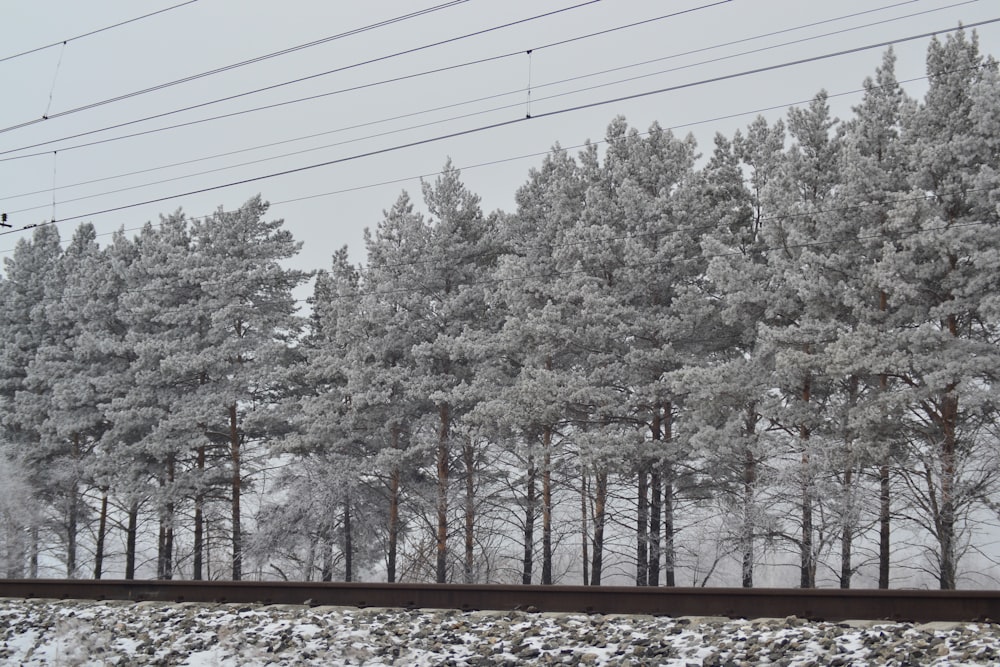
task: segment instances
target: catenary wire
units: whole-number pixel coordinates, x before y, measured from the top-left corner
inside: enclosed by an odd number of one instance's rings
[[[389,185],[413,181],[443,175],[443,171],[438,170],[430,172],[335,190],[281,200],[270,201],[269,205],[273,207],[296,202],[359,191]],[[724,115],[706,119],[672,125],[670,129],[675,130],[698,125],[783,109],[792,106],[809,103],[811,99],[803,99]],[[521,160],[546,156],[550,154],[550,149],[462,166],[460,170],[465,171]],[[588,144],[599,145],[604,144],[607,140],[595,140],[586,143],[560,147],[564,152],[585,148]],[[865,92],[864,88],[828,94],[828,98],[847,96]],[[927,79],[927,75],[899,81],[899,85]],[[192,221],[210,218],[212,214],[187,217]],[[13,252],[14,248],[0,249],[0,254]],[[142,227],[133,227],[121,231],[137,231]],[[114,234],[115,232],[97,234],[103,236]],[[471,258],[479,255],[468,255],[461,259]],[[648,131],[638,133],[642,136],[648,135]]]
[[[117,102],[228,71],[276,57],[390,25],[467,2],[470,0],[451,0],[451,1],[425,9],[326,37],[322,39],[288,48],[229,65],[150,87],[52,114],[0,129],[0,134],[29,126],[45,121],[73,114]]]
[[[440,124],[482,115],[521,106],[520,102],[509,104],[469,113],[346,140],[258,159],[130,186],[61,200],[60,204],[77,202],[168,183],[275,160],[401,133]],[[713,63],[767,50],[842,33],[851,30],[861,29],[887,22],[880,21],[872,23],[761,48],[646,74],[546,96],[534,98],[536,102],[550,100],[649,77],[665,73],[692,68],[708,63]],[[7,211],[11,215],[47,208],[48,203],[35,206]],[[553,85],[568,80],[577,80],[584,77],[572,78],[540,85],[535,88]],[[489,99],[510,94],[502,93],[477,100]],[[434,109],[430,111],[466,104],[465,102]],[[360,126],[353,126],[327,132],[332,133]],[[421,114],[427,112],[414,112],[397,118]],[[386,121],[369,121],[363,125],[371,125]],[[28,194],[48,193],[49,189]],[[908,18],[914,15],[909,15],[886,21]],[[107,177],[99,180],[108,180],[116,177]]]
[[[529,117],[521,117],[457,131],[343,157],[197,189],[104,209],[0,232],[0,236],[17,233],[27,229],[87,218],[184,197],[262,181],[272,178],[300,173],[315,169],[438,142],[448,139],[461,137],[537,120],[626,101],[734,79],[856,53],[933,36],[1000,22],[1000,16],[956,28],[929,32],[770,65],[614,98],[587,103],[546,112]]]
[[[100,28],[88,32],[24,51],[6,56],[0,57],[0,63],[69,43],[69,42],[78,40],[154,16],[197,2],[199,0],[187,0],[187,1],[133,18]]]
[[[58,204],[73,203],[150,187],[216,173],[327,149],[365,141],[474,117],[522,106],[522,101],[427,122],[313,147],[257,159],[153,181],[60,200]],[[545,101],[589,91],[645,77],[650,75],[641,76],[546,96],[534,98],[535,102]],[[47,208],[49,203],[6,211],[11,215],[24,213]],[[51,192],[51,188],[33,194]],[[686,66],[667,71],[689,68]],[[908,81],[918,80],[925,77],[919,77]],[[703,64],[695,63],[691,67]]]
[[[341,89],[214,116],[141,131],[121,136],[98,140],[59,149],[66,151],[160,132],[270,109],[399,82],[429,75],[436,74],[522,55],[524,50],[518,50],[373,82],[365,83]],[[365,64],[373,63],[399,54],[387,56],[250,91],[149,116],[37,143],[0,151],[0,157],[32,149],[165,117],[268,90],[338,72]],[[712,3],[623,25],[593,33],[531,48],[536,51],[611,32],[626,29],[727,3],[733,0],[719,0]],[[0,159],[4,161],[27,158],[47,154],[49,150]],[[516,22],[502,25],[487,30],[495,30],[538,18],[549,16],[552,12]],[[406,53],[447,43],[451,40],[446,40],[401,53]],[[582,3],[559,11],[574,9],[592,3]],[[453,39],[459,39],[480,34],[487,31],[482,31]]]
[[[553,247],[564,247],[601,244],[612,242],[665,237],[670,234],[710,231],[717,226],[713,224],[691,227],[684,230],[658,231],[646,233],[633,233],[593,240],[567,241],[549,245]],[[933,196],[922,195],[914,197],[906,197],[867,204],[858,204],[847,206],[817,209],[799,213],[788,213],[777,216],[764,216],[761,221],[766,222],[820,214],[839,212],[932,199]],[[439,175],[445,172],[436,171],[429,173],[407,177],[285,200],[270,202],[272,206],[313,198],[327,196]],[[671,126],[671,130],[742,116],[757,114],[806,103],[811,100],[802,100]],[[490,161],[461,167],[466,170],[534,157],[549,155],[552,151],[541,151],[535,153]],[[397,262],[366,265],[370,269],[387,269],[433,263],[437,260],[413,260],[406,262]],[[482,258],[491,253],[468,253],[449,259],[454,262],[464,262]],[[598,145],[607,142],[603,140],[560,148],[565,151],[583,148],[590,144]],[[863,88],[828,95],[828,98],[856,94],[868,90]],[[925,76],[896,81],[897,85],[930,78]],[[189,221],[207,220],[215,214],[187,217]],[[987,190],[988,188],[969,189],[969,193]],[[135,231],[142,228],[133,228],[125,231]],[[12,252],[12,248],[0,252]],[[641,132],[644,137],[649,132]]]
[[[444,45],[479,36],[532,21],[552,16],[598,3],[604,0],[586,0],[585,2],[472,32],[357,62],[315,74],[281,82],[260,88],[190,106],[184,109],[157,115],[143,120],[202,107],[267,91],[376,63],[381,62]],[[156,86],[85,105],[54,114],[46,118],[41,118],[23,122],[19,124],[0,129],[0,134],[45,121],[120,101],[190,80],[208,74],[204,74]],[[720,0],[719,4],[733,0]]]
[[[386,118],[334,129],[306,136],[174,163],[157,167],[60,186],[60,190],[193,163],[206,160],[316,137],[379,124],[512,95],[523,93],[524,88],[501,93]],[[534,85],[536,90],[639,66],[755,40],[853,17],[916,2],[922,0],[908,0],[904,2],[837,17],[705,47],[690,51],[674,54],[614,68]],[[709,60],[660,71],[641,76],[618,80],[595,86],[535,99],[534,101],[548,100],[651,76],[686,69],[767,50],[842,33],[848,31],[858,30],[931,12],[951,8],[980,0],[967,0],[956,4],[827,33]],[[222,118],[315,98],[309,97],[228,114],[147,131],[154,132]],[[265,160],[254,160],[216,169],[189,174],[172,179],[126,188],[133,189],[180,179],[258,163]],[[348,142],[337,142],[271,157],[266,159],[276,159],[341,145]],[[446,122],[515,107],[520,104],[509,104],[436,122]],[[0,200],[9,200],[49,192],[47,189],[13,195],[0,196]],[[433,123],[426,123],[392,131],[397,132],[424,127]],[[126,135],[85,144],[90,145],[133,136]],[[351,142],[384,136],[387,132],[351,140]],[[575,40],[606,33],[608,30],[574,38]],[[89,198],[122,191],[122,189],[87,196]],[[13,158],[0,158],[0,161],[30,157],[26,155]],[[19,213],[34,209],[18,209],[7,213]],[[80,146],[72,146],[59,149],[64,152]],[[50,155],[48,151],[30,155]],[[83,198],[69,199],[64,202],[76,201]],[[323,93],[328,95],[336,93]]]

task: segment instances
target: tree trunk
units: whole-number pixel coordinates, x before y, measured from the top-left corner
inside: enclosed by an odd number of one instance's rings
[[[859,388],[859,379],[853,375],[848,379],[848,410],[843,428],[844,432],[845,457],[842,492],[844,504],[841,531],[841,570],[839,580],[840,588],[846,589],[850,588],[853,571],[852,560],[852,545],[855,526],[852,525],[854,510],[854,496],[853,492],[854,476],[854,469],[853,434],[850,425],[850,416],[857,407]]]
[[[198,473],[198,488],[194,500],[194,528],[193,561],[193,580],[199,580],[203,579],[203,551],[204,547],[203,522],[204,494],[202,490],[206,460],[206,451],[203,444],[197,448],[196,462]]]
[[[588,551],[589,539],[588,516],[588,498],[589,494],[588,485],[588,476],[586,468],[581,466],[581,488],[580,492],[581,510],[581,541],[582,553],[583,585],[588,585],[590,576]]]
[[[332,582],[333,578],[334,550],[333,540],[320,538],[322,542],[322,550],[321,581],[326,582]],[[311,575],[312,566],[310,562],[309,571]],[[310,547],[310,554],[313,550],[313,547]]]
[[[449,461],[449,446],[450,416],[448,403],[443,403],[439,409],[440,428],[437,452],[437,523],[436,546],[436,583],[447,583],[447,554]]]
[[[344,501],[343,524],[344,538],[345,582],[351,582],[354,580],[353,567],[353,541],[352,522],[351,499],[350,494],[345,494]]]
[[[891,509],[890,498],[890,489],[889,466],[884,460],[879,469],[880,503],[879,521],[880,529],[879,556],[879,576],[878,589],[889,589],[890,567],[890,513]],[[888,455],[884,458],[888,460]]]
[[[752,491],[750,486],[746,481],[747,470],[745,466],[744,473],[743,510],[741,544],[741,585],[745,588],[753,588],[754,563],[754,529],[752,521]]]
[[[465,469],[465,497],[464,520],[464,583],[471,584],[475,582],[475,565],[474,554],[475,536],[474,532],[475,526],[475,481],[474,477],[475,455],[473,444],[471,437],[467,437],[463,447],[463,461]]]
[[[98,527],[95,549],[94,580],[99,580],[102,578],[105,543],[107,526],[108,504],[108,487],[101,487],[101,505],[100,509]]]
[[[955,549],[955,509],[954,496],[955,474],[956,430],[958,414],[958,399],[952,393],[943,398],[941,411],[943,431],[941,446],[941,495],[939,517],[936,522],[940,548],[940,563],[939,582],[941,590],[951,590],[956,588],[957,559]]]
[[[746,588],[753,588],[755,527],[754,522],[755,499],[754,497],[757,478],[757,468],[755,456],[750,446],[756,433],[757,415],[756,406],[751,404],[747,409],[746,417],[743,428],[746,439],[746,446],[743,453],[743,486],[742,495],[741,562],[742,586]]]
[[[67,553],[66,570],[67,578],[71,579],[76,577],[77,562],[77,529],[79,509],[78,491],[76,487],[76,481],[71,484],[70,495],[68,500],[67,517]]]
[[[135,576],[136,546],[139,505],[137,501],[133,501],[129,508],[127,520],[126,539],[126,553],[125,576],[125,580],[133,580]]]
[[[210,529],[211,523],[206,516],[204,523],[205,539],[205,576],[207,580],[212,581],[212,552],[211,533]]]
[[[667,463],[663,478],[664,491],[663,495],[664,521],[663,531],[664,535],[664,565],[665,585],[670,587],[676,586],[675,563],[675,535],[674,488],[671,465]]]
[[[651,435],[656,452],[655,456],[657,463],[652,466],[650,478],[650,491],[648,551],[647,568],[647,585],[657,587],[660,583],[660,558],[662,550],[661,524],[662,502],[662,472],[658,462],[661,456],[662,440],[662,428],[661,407],[659,403],[654,407],[651,425]]]
[[[387,582],[396,583],[397,556],[399,531],[399,510],[400,470],[394,465],[390,475],[388,531],[387,560]]]
[[[603,547],[606,516],[607,486],[608,473],[605,469],[595,473],[595,479],[594,512],[593,516],[594,530],[591,575],[590,586],[601,586],[603,567]]]
[[[646,468],[647,463],[644,455],[640,453],[640,460],[638,461],[637,500],[636,545],[636,569],[635,582],[636,586],[648,586],[648,552],[649,548],[648,525],[649,502],[648,497],[648,474]]]
[[[665,585],[672,588],[676,585],[675,572],[675,542],[674,538],[676,530],[674,498],[673,467],[669,456],[664,456],[662,472],[664,521],[663,529],[664,545],[663,549]],[[663,439],[665,446],[669,446],[672,441],[672,405],[669,401],[664,403],[662,422]]]
[[[388,540],[386,557],[387,573],[387,581],[394,584],[396,580],[397,559],[399,530],[399,505],[400,483],[400,472],[398,464],[394,462],[390,473],[389,490]],[[398,426],[393,425],[390,430],[391,446],[394,452],[399,450],[400,432]]]
[[[166,475],[165,481],[160,490],[165,492],[166,498],[162,505],[159,515],[160,521],[158,540],[157,579],[172,580],[173,550],[173,529],[175,505],[172,499],[175,478],[174,455],[168,455]]]
[[[883,589],[889,589],[890,567],[890,533],[891,529],[890,516],[891,507],[890,498],[889,459],[890,455],[887,445],[879,470],[880,503],[879,518],[880,531],[879,554],[879,579],[878,588]],[[888,390],[888,375],[882,372],[879,377],[879,390],[883,398]],[[887,293],[883,290],[880,294],[880,310],[884,312],[887,308]]]
[[[533,567],[533,549],[536,499],[536,470],[533,454],[529,453],[527,462],[525,498],[525,511],[523,537],[522,584],[530,585],[532,581]]]
[[[840,589],[849,589],[851,584],[852,572],[852,528],[846,520],[842,526],[841,541],[841,570],[839,580]],[[850,493],[850,488],[853,482],[853,471],[849,466],[844,473],[844,493]]]
[[[81,458],[80,439],[79,433],[74,433],[72,441],[72,452],[74,469],[73,478],[70,483],[67,511],[67,559],[66,566],[67,578],[76,578],[77,562],[77,535],[79,516],[79,491],[77,479],[79,462]]]
[[[815,569],[813,561],[813,512],[812,491],[810,481],[810,458],[808,449],[810,436],[810,429],[803,424],[800,428],[800,440],[802,448],[801,470],[802,478],[800,487],[802,500],[801,511],[800,572],[800,588],[815,588]],[[811,378],[807,375],[803,383],[802,392],[802,402],[809,404],[811,397]],[[810,351],[807,345],[806,352]]]
[[[952,383],[945,389],[945,393],[941,401],[940,417],[940,425],[942,433],[940,470],[941,482],[941,494],[939,518],[937,524],[940,548],[940,571],[939,581],[941,590],[951,590],[956,588],[957,558],[955,547],[955,457],[957,449],[957,426],[959,410],[958,396],[956,395],[957,383]],[[946,319],[946,327],[952,337],[957,338],[959,334],[957,317],[953,314]],[[956,266],[956,260],[951,258],[952,268]]]
[[[546,426],[543,432],[543,454],[542,487],[542,576],[541,584],[550,586],[553,582],[552,573],[552,494],[551,471],[551,449],[552,431],[551,427]]]
[[[29,571],[29,578],[38,578],[39,562],[39,537],[37,525],[32,525],[30,532],[30,548]]]
[[[238,428],[237,405],[231,404],[228,409],[229,415],[229,439],[232,470],[231,483],[232,559],[232,580],[239,581],[242,577],[242,545],[241,522],[241,487],[242,483],[240,438]]]

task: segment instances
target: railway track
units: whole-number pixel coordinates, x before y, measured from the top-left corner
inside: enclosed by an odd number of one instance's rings
[[[600,586],[451,585],[359,583],[108,580],[0,580],[0,597],[221,603],[330,605],[364,607],[433,608],[468,610],[509,610],[679,616],[721,616],[733,618],[796,617],[817,620],[866,619],[919,622],[1000,620],[1000,591],[957,591],[833,589],[651,588]]]

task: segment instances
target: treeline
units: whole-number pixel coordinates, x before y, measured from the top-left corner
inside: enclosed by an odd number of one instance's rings
[[[959,32],[928,47],[928,92],[919,102],[901,90],[888,52],[848,121],[831,117],[825,93],[772,125],[761,117],[702,157],[694,141],[654,125],[643,134],[616,118],[604,143],[571,155],[557,146],[516,193],[517,211],[485,214],[452,165],[423,187],[424,215],[404,192],[366,238],[367,262],[352,266],[345,248],[316,277],[309,318],[298,316],[292,291],[309,276],[283,267],[299,248],[259,199],[199,221],[176,214],[100,248],[88,224],[63,249],[52,226],[19,243],[0,282],[0,564],[9,578],[58,572],[67,576],[260,577],[596,584],[627,579],[638,585],[888,585],[932,580],[943,588],[996,584],[990,572],[961,564],[991,562],[998,520],[1000,324],[1000,74],[994,60],[979,55],[976,39]]]

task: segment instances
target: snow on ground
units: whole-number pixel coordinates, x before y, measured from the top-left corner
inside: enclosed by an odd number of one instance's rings
[[[470,666],[556,664],[585,665],[662,665],[682,667],[706,665],[784,665],[801,667],[827,665],[1000,665],[1000,625],[939,623],[921,625],[857,622],[841,624],[805,622],[797,618],[744,620],[508,612],[474,612],[321,607],[139,603],[0,599],[0,665],[184,665],[193,667],[267,665]]]

